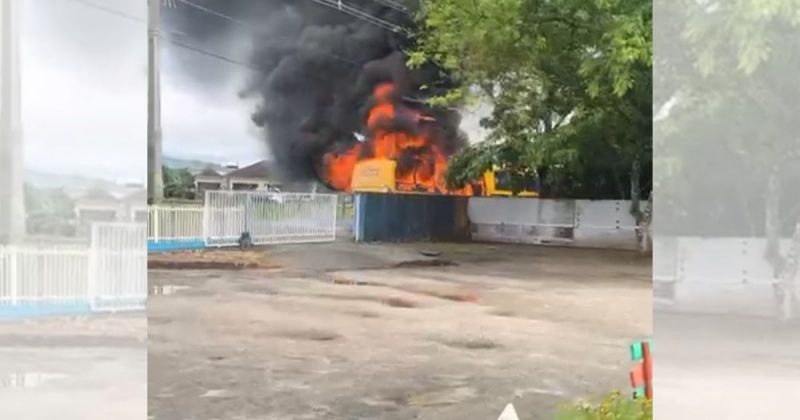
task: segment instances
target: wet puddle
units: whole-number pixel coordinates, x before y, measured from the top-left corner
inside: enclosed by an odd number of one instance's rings
[[[154,285],[149,287],[148,295],[153,296],[163,296],[172,295],[180,291],[185,290],[190,288],[189,286],[173,285]]]
[[[0,389],[21,388],[33,388],[38,387],[50,382],[60,380],[66,378],[68,375],[51,373],[35,372],[18,372],[16,373],[0,374]]]

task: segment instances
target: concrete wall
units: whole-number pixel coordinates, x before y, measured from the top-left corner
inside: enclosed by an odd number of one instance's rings
[[[771,268],[763,258],[767,242],[762,238],[725,238],[669,237],[655,235],[653,246],[654,303],[659,309],[679,312],[760,316],[773,316],[777,310]],[[629,213],[630,201],[547,200],[543,199],[474,197],[469,200],[468,212],[472,231],[472,239],[478,241],[559,245],[621,249],[637,249],[635,220]],[[790,241],[786,239],[780,243],[784,254],[788,251]]]
[[[775,314],[776,305],[771,268],[764,258],[766,240],[762,238],[716,238],[680,237],[666,238],[657,235],[654,244],[654,295],[658,308],[680,312],[771,316]],[[782,252],[787,252],[791,242],[787,238],[781,242]]]
[[[635,219],[629,213],[630,201],[615,201],[563,200],[528,198],[473,197],[469,199],[468,214],[472,228],[472,239],[480,241],[537,244],[553,244],[570,246],[624,249],[637,249]]]

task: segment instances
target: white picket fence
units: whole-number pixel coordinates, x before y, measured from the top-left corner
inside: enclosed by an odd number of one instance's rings
[[[99,223],[93,225],[90,243],[85,245],[62,244],[47,246],[36,244],[25,244],[0,247],[0,310],[23,306],[58,305],[84,305],[94,311],[144,310],[147,296],[147,258],[145,242],[146,226],[142,223]]]
[[[63,245],[50,247],[21,245],[0,247],[0,305],[25,305],[43,303],[57,303],[62,304],[84,302],[88,300],[89,282],[89,270],[90,248],[86,246]]]
[[[150,206],[148,210],[148,240],[156,241],[169,240],[184,240],[203,239],[204,208],[200,205],[183,205],[181,206]]]
[[[337,196],[333,194],[295,193],[278,193],[254,191],[207,191],[204,206],[150,206],[148,221],[148,240],[155,243],[161,242],[195,240],[202,241],[207,246],[218,247],[238,245],[241,234],[248,231],[255,245],[323,242],[335,240],[337,227]]]

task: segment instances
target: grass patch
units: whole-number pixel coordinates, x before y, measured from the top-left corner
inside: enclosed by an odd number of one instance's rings
[[[402,308],[416,308],[417,304],[410,300],[399,298],[392,297],[385,300],[384,304],[391,307]]]
[[[619,392],[613,392],[598,404],[594,404],[583,402],[563,407],[556,416],[556,420],[652,420],[652,401],[644,399],[634,399],[625,397]]]

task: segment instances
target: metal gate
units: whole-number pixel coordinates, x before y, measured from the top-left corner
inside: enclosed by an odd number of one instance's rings
[[[324,242],[335,241],[336,235],[337,196],[333,194],[295,193],[275,193],[264,191],[207,191],[205,199],[204,224],[204,235],[207,246],[237,246],[243,232],[248,232],[254,245]]]
[[[111,311],[144,309],[147,297],[147,265],[146,234],[147,226],[143,223],[99,223],[93,225],[89,261],[89,287],[88,294],[92,300],[92,310]]]

